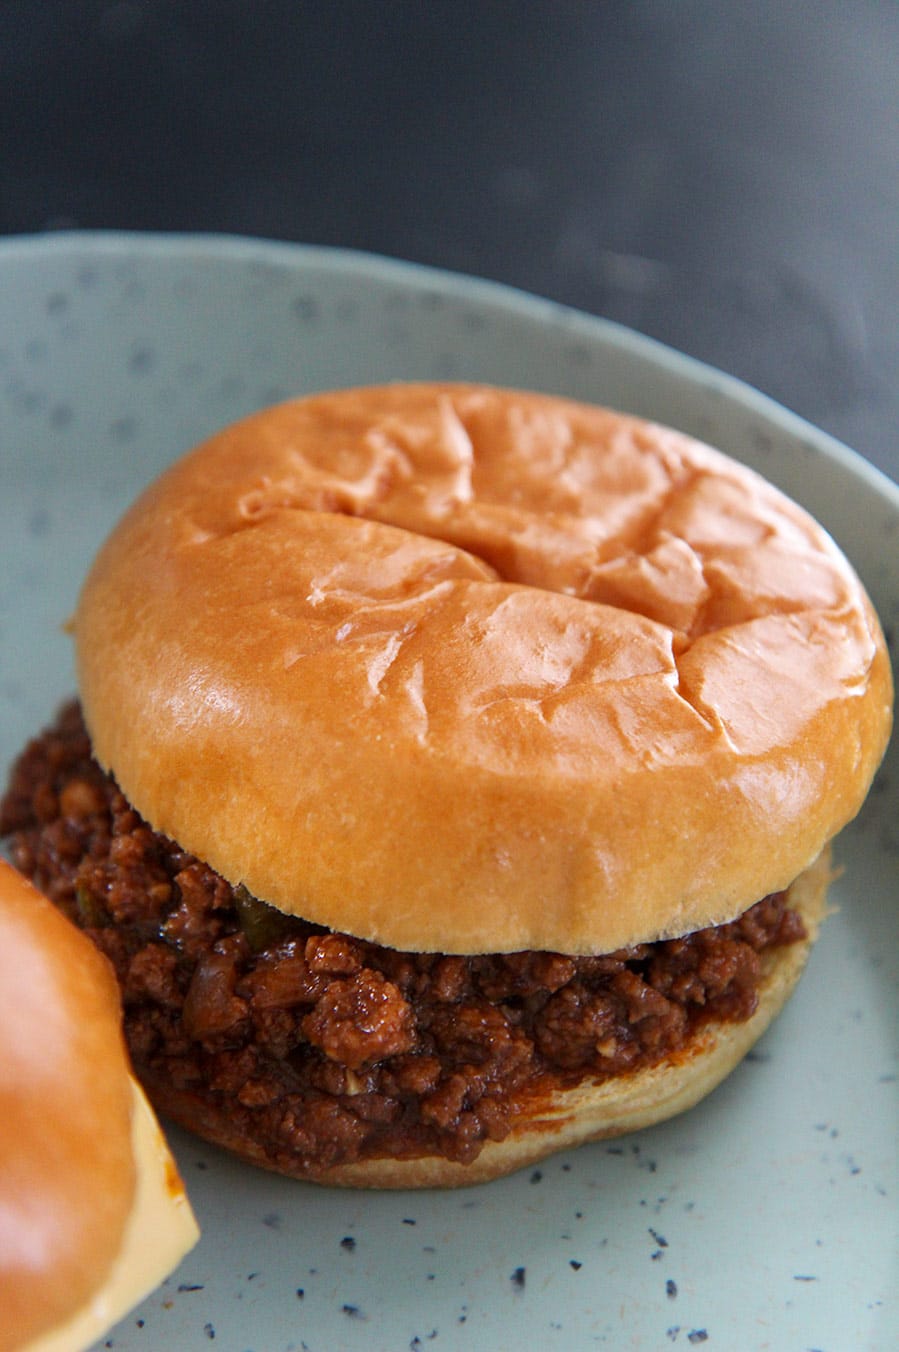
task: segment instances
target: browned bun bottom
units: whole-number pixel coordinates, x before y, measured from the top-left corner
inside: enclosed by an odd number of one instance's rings
[[[92,1342],[173,1268],[197,1235],[175,1168],[131,1074],[122,1032],[120,999],[112,968],[94,946],[6,862],[0,859],[0,1349],[71,1352]]]
[[[448,1188],[477,1184],[511,1173],[558,1152],[593,1141],[618,1136],[659,1123],[694,1106],[734,1070],[784,1006],[801,975],[824,918],[831,870],[829,849],[788,889],[787,904],[801,916],[806,932],[805,939],[763,954],[756,1011],[744,1022],[713,1022],[701,1027],[674,1057],[633,1073],[599,1080],[587,1075],[576,1087],[538,1093],[521,1113],[507,1138],[499,1142],[486,1141],[472,1162],[462,1163],[438,1156],[365,1159],[313,1172],[302,1159],[293,1170],[285,1156],[280,1156],[276,1172],[323,1184],[372,1189]],[[148,1089],[159,1109],[181,1125],[259,1167],[275,1169],[265,1151],[236,1130],[227,1104],[214,1097],[180,1091],[159,1075],[147,1078]]]

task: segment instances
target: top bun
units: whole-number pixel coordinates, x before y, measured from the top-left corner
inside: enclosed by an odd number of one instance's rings
[[[321,395],[271,408],[226,429],[176,464],[142,495],[101,550],[81,594],[75,626],[81,696],[96,755],[151,825],[279,909],[395,948],[463,953],[533,949],[598,953],[723,922],[794,879],[861,806],[890,734],[891,676],[881,629],[859,581],[829,536],[803,511],[753,472],[688,437],[638,419],[544,395],[465,385],[396,385]]]

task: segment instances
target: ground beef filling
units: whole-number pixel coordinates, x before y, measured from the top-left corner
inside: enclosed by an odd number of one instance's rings
[[[13,860],[111,958],[123,991],[126,1032],[136,1069],[151,1087],[166,1084],[194,1106],[201,1131],[204,1104],[214,1116],[226,1103],[232,1138],[272,1164],[297,1174],[363,1158],[435,1154],[466,1163],[474,1158],[486,1140],[503,1140],[524,1104],[556,1087],[630,1072],[678,1051],[704,1021],[745,1021],[756,1007],[762,952],[804,938],[803,922],[778,893],[763,899],[735,923],[594,958],[535,952],[468,957],[397,952],[288,917],[264,905],[149,828],[93,759],[78,705],[64,707],[55,725],[28,746],[14,769],[0,812],[0,834],[12,837]]]

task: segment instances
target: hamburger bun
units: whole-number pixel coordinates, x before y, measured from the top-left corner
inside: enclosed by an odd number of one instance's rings
[[[830,842],[861,807],[889,738],[893,683],[881,628],[859,579],[824,529],[758,475],[686,435],[618,413],[544,395],[472,385],[395,385],[318,395],[265,410],[214,436],[151,484],[104,543],[83,586],[73,623],[82,710],[96,759],[153,833],[152,872],[170,857],[161,893],[181,900],[166,935],[129,1007],[136,1022],[148,988],[164,991],[158,1019],[131,1029],[136,1064],[154,1102],[178,1121],[260,1165],[305,1178],[358,1186],[430,1186],[482,1181],[567,1145],[648,1125],[692,1105],[732,1069],[782,1005],[798,978],[826,907]],[[652,983],[658,953],[679,942],[701,956],[717,943],[722,967],[753,971],[751,992],[700,985],[672,1012]],[[802,919],[750,956],[739,927],[771,896]],[[244,902],[306,926],[258,957],[241,925]],[[617,1032],[590,1034],[577,1001],[606,998],[598,972],[616,969],[617,1001],[589,1015]],[[493,1027],[511,1057],[532,1058],[525,1080],[492,1081]],[[643,998],[688,1028],[665,1043],[636,1007]],[[569,987],[516,986],[522,967],[574,973]],[[576,1072],[565,1038],[568,1027],[588,1045]],[[157,1035],[179,1017],[170,1058]],[[453,1023],[479,1029],[470,1048]],[[635,1026],[647,1042],[628,1060]],[[423,1011],[421,988],[442,990]],[[503,965],[504,996],[489,972]]]
[[[109,965],[96,949],[6,862],[0,859],[0,1312],[0,1347],[5,1352],[70,1352],[90,1345],[168,1276],[199,1235],[181,1181],[144,1094],[132,1077],[122,1035],[119,992]]]
[[[174,466],[141,497],[99,553],[77,606],[75,633],[80,694],[95,753],[146,819],[225,876],[285,912],[398,949],[468,954],[533,949],[594,954],[727,922],[765,894],[788,887],[861,806],[890,728],[891,673],[880,627],[860,582],[825,531],[758,475],[685,436],[617,414],[539,395],[473,387],[393,386],[319,396],[271,408],[224,431]]]

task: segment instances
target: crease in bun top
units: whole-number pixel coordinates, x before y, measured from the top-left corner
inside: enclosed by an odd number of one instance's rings
[[[80,701],[23,754],[2,809],[18,862],[110,955],[123,985],[131,1053],[153,1099],[181,1122],[269,1168],[328,1181],[390,1186],[477,1181],[571,1143],[653,1122],[696,1101],[739,1060],[789,994],[817,931],[827,889],[829,842],[860,808],[889,738],[893,688],[882,632],[862,585],[826,531],[755,473],[685,435],[631,417],[549,396],[474,385],[400,384],[313,396],[268,409],[214,436],[148,487],[101,548],[81,594],[74,622]]]

